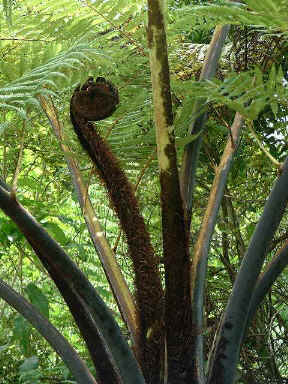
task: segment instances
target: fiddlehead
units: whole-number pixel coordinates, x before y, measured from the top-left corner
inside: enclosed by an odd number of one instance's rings
[[[70,115],[72,124],[82,146],[86,150],[97,169],[100,177],[104,183],[113,207],[118,216],[127,241],[130,256],[132,260],[135,275],[136,297],[136,303],[138,311],[139,327],[139,339],[136,346],[136,353],[148,383],[158,383],[164,349],[163,334],[163,293],[157,261],[144,220],[140,212],[138,203],[134,193],[134,190],[116,158],[105,141],[99,134],[91,122],[101,120],[111,115],[119,102],[118,91],[110,82],[101,77],[96,78],[96,83],[91,76],[83,85],[76,88],[71,99],[70,108]]]

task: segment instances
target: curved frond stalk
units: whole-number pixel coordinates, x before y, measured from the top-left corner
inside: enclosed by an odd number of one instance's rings
[[[267,294],[270,289],[272,285],[278,277],[287,266],[288,262],[288,241],[284,245],[277,253],[272,260],[267,266],[264,271],[259,277],[252,296],[248,317],[246,329],[244,333],[245,334],[257,309],[261,302]]]
[[[40,103],[49,120],[53,130],[59,142],[60,147],[64,153],[73,181],[84,216],[91,237],[110,285],[121,314],[126,324],[134,343],[137,338],[137,327],[136,310],[134,301],[115,258],[102,229],[98,221],[91,203],[89,196],[86,196],[87,190],[75,159],[71,156],[71,152],[63,137],[63,130],[58,118],[57,113],[52,101],[44,98],[40,96]]]
[[[70,117],[76,133],[83,147],[88,153],[91,159],[97,168],[99,175],[104,183],[111,202],[116,213],[119,218],[122,228],[125,233],[130,256],[133,264],[135,279],[137,311],[139,315],[137,319],[138,336],[135,347],[135,353],[147,381],[156,383],[159,379],[161,363],[161,353],[163,353],[163,345],[162,341],[163,335],[162,319],[163,309],[163,293],[157,259],[142,215],[133,188],[121,167],[118,160],[111,151],[108,145],[87,118],[88,113],[82,117],[79,111],[77,101],[81,107],[81,101],[87,97],[87,92],[76,89],[70,102]],[[92,113],[97,113],[97,108],[90,108],[93,99],[89,98],[87,104]],[[108,108],[112,105],[106,104]],[[101,96],[97,99],[101,101]]]
[[[49,343],[67,366],[75,378],[78,384],[97,384],[97,383],[85,364],[79,357],[74,349],[57,329],[31,304],[23,297],[17,293],[0,279],[0,297],[6,301],[11,306],[19,312],[24,318],[28,320]]]
[[[201,131],[203,131],[207,118],[206,114],[201,114],[197,119],[193,119],[188,129],[188,135],[194,135],[201,134],[193,141],[185,146],[181,171],[181,191],[187,218],[187,225],[189,229],[190,226],[192,211],[193,193],[195,185],[195,178],[199,154],[202,141],[202,136]],[[227,36],[231,25],[222,26],[218,25],[215,29],[209,48],[205,57],[204,64],[201,71],[200,81],[210,79],[215,75],[219,59]],[[198,115],[200,110],[206,104],[206,98],[195,102],[192,112],[192,116]]]
[[[144,384],[144,379],[137,363],[131,352],[129,347],[120,330],[109,309],[85,276],[63,250],[48,234],[41,226],[18,202],[11,198],[5,187],[0,187],[0,207],[6,215],[12,219],[24,235],[43,264],[50,274],[68,305],[72,313],[87,344],[91,349],[100,346],[102,350],[102,355],[106,358],[108,352],[116,368],[117,375],[127,384]],[[89,331],[94,332],[94,338],[88,338]],[[95,326],[101,337],[99,340],[95,331]],[[107,349],[102,347],[101,340],[107,345]],[[112,380],[111,370],[107,379]],[[95,345],[95,339],[99,341]]]
[[[263,213],[252,236],[248,249],[243,259],[231,294],[219,328],[217,333],[216,342],[211,357],[209,367],[209,374],[207,382],[209,384],[221,383],[222,384],[231,384],[234,379],[240,351],[241,344],[247,323],[251,301],[251,294],[254,290],[270,243],[281,220],[288,202],[288,191],[287,187],[288,179],[288,158],[286,158],[282,171],[275,184],[265,205]]]
[[[204,365],[203,358],[204,354],[203,341],[203,332],[204,326],[203,321],[204,315],[203,310],[204,304],[205,286],[208,257],[210,245],[210,241],[214,231],[218,212],[226,185],[228,174],[232,164],[233,156],[237,149],[242,125],[244,120],[243,117],[236,113],[231,129],[232,139],[229,137],[219,165],[217,168],[204,217],[202,223],[199,235],[194,250],[191,271],[191,285],[192,315],[193,329],[195,329],[195,343],[193,343],[193,355],[195,371],[195,383],[204,383]]]

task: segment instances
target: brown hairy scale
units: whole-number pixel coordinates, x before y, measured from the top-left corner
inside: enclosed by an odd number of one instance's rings
[[[118,90],[111,83],[100,76],[94,81],[91,76],[83,85],[76,88],[71,99],[70,108],[70,118],[80,142],[89,155],[96,167],[99,175],[105,186],[114,209],[118,216],[127,241],[130,256],[133,263],[136,291],[135,296],[138,313],[138,326],[139,334],[135,352],[144,374],[147,383],[159,383],[159,376],[163,362],[164,351],[163,332],[163,291],[157,261],[143,217],[140,212],[139,206],[133,188],[121,167],[118,160],[111,151],[107,143],[98,133],[91,121],[98,121],[112,115],[119,102]]]
[[[101,120],[112,115],[112,113],[116,110],[116,106],[119,102],[118,91],[110,82],[106,80],[102,77],[98,77],[95,83],[91,76],[81,87],[77,87],[72,98],[71,103],[74,112],[77,112],[78,115],[88,120],[92,121],[96,121]]]

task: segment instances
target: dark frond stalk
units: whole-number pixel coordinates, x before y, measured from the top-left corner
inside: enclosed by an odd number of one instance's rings
[[[11,198],[4,185],[0,187],[0,207],[6,215],[10,217],[19,228],[47,270],[63,296],[69,307],[84,337],[87,337],[85,326],[88,330],[93,331],[93,335],[89,333],[89,339],[87,343],[88,348],[93,347],[93,341],[95,344],[91,356],[97,352],[99,335],[101,335],[101,340],[108,346],[102,347],[102,356],[108,362],[109,359],[106,347],[107,348],[115,366],[117,373],[123,382],[133,384],[144,384],[144,379],[126,341],[124,339],[119,328],[110,311],[85,276],[63,250],[48,234],[41,226],[20,204],[17,200]],[[111,370],[109,379],[113,383]],[[98,369],[98,362],[96,361],[96,365]],[[114,367],[110,366],[114,372]],[[103,381],[106,382],[105,377]]]
[[[81,173],[75,160],[71,155],[71,151],[65,142],[63,136],[63,130],[58,118],[56,110],[51,99],[40,96],[40,103],[49,120],[53,130],[59,142],[59,144],[65,156],[67,163],[79,201],[90,235],[102,265],[123,319],[126,324],[134,344],[137,337],[136,322],[136,310],[134,301],[115,258],[114,254],[108,243],[103,231],[97,218],[89,197],[87,194],[87,189],[84,183]]]
[[[74,376],[78,384],[97,384],[96,381],[89,371],[86,365],[79,357],[74,349],[57,329],[30,303],[23,297],[16,292],[9,286],[0,279],[0,297],[6,301],[11,306],[15,309],[38,330],[38,331],[48,342],[62,359]]]
[[[228,175],[239,140],[241,128],[243,121],[243,117],[236,113],[231,129],[232,139],[229,137],[219,165],[217,168],[210,194],[207,206],[199,234],[194,250],[191,271],[191,284],[192,306],[192,319],[193,327],[196,331],[195,340],[193,344],[193,349],[194,383],[204,384],[204,378],[203,345],[203,316],[204,298],[207,264],[211,238],[214,231],[218,212],[226,185]]]
[[[154,112],[156,128],[157,151],[160,173],[162,216],[163,250],[165,273],[165,320],[167,355],[167,371],[169,384],[181,384],[189,381],[189,374],[187,370],[188,362],[191,357],[190,353],[191,343],[191,313],[189,281],[189,265],[188,238],[185,228],[184,212],[181,198],[175,144],[171,98],[169,70],[164,14],[164,2],[160,0],[148,0],[148,29],[147,34],[150,53],[150,63],[153,93]]]
[[[288,242],[287,240],[284,246],[279,250],[272,260],[267,266],[264,271],[259,277],[253,293],[250,305],[247,323],[246,330],[250,324],[252,319],[256,312],[258,307],[262,301],[269,291],[272,285],[277,278],[288,265]]]
[[[190,226],[192,211],[193,194],[195,183],[195,178],[199,154],[202,141],[202,135],[201,133],[197,139],[186,145],[184,152],[181,170],[181,190],[187,221],[188,229]],[[207,52],[200,76],[200,81],[210,79],[215,75],[217,66],[226,37],[228,34],[230,28],[229,24],[224,26],[216,26],[209,48]],[[197,118],[193,119],[188,129],[188,134],[197,134],[203,130],[208,116],[204,113]],[[196,100],[191,115],[196,117],[206,102],[206,100]]]
[[[162,317],[163,311],[163,292],[155,254],[150,239],[143,217],[140,212],[137,200],[132,186],[128,180],[119,163],[104,140],[94,128],[92,123],[90,123],[75,114],[71,109],[71,120],[74,126],[78,127],[77,133],[80,140],[84,140],[87,151],[97,168],[99,175],[105,184],[109,197],[118,216],[123,230],[126,236],[129,252],[133,263],[135,275],[136,295],[136,299],[138,314],[138,338],[136,342],[135,351],[147,382],[155,384],[159,382],[160,378],[161,365],[163,361],[164,350]]]
[[[232,292],[218,330],[215,345],[210,360],[207,384],[230,384],[234,381],[237,363],[239,358],[241,344],[247,323],[251,301],[251,294],[254,290],[268,249],[281,220],[288,202],[288,157],[284,163],[282,171],[275,184],[265,205],[263,213],[256,227],[252,237],[247,251],[242,261],[240,269],[234,284]]]
[[[102,339],[89,312],[89,308],[77,293],[73,286],[71,284],[72,279],[68,278],[69,282],[67,280],[67,274],[64,268],[61,267],[61,261],[57,263],[51,262],[51,258],[41,251],[41,246],[38,246],[39,242],[35,241],[29,234],[26,238],[48,272],[56,285],[68,306],[79,328],[81,334],[86,344],[99,377],[99,382],[100,384],[104,383],[117,384],[118,382],[116,373],[108,355]]]
[[[115,367],[113,364],[113,356],[107,351],[107,347],[90,313],[90,308],[76,291],[76,290],[69,285],[63,276],[62,271],[44,261],[45,257],[37,250],[33,247],[37,255],[42,262],[44,266],[49,272],[54,282],[68,306],[73,317],[85,342],[98,376],[98,384],[119,384],[119,378]]]

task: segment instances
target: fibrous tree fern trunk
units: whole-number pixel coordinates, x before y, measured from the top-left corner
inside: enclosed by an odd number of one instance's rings
[[[147,34],[150,53],[150,63],[152,83],[158,159],[160,174],[162,217],[163,251],[165,271],[165,323],[167,355],[166,364],[167,377],[170,384],[186,383],[189,378],[189,366],[192,330],[191,323],[191,311],[190,298],[188,238],[186,231],[183,206],[181,197],[174,134],[168,59],[165,26],[165,5],[163,0],[148,0],[148,29]]]

